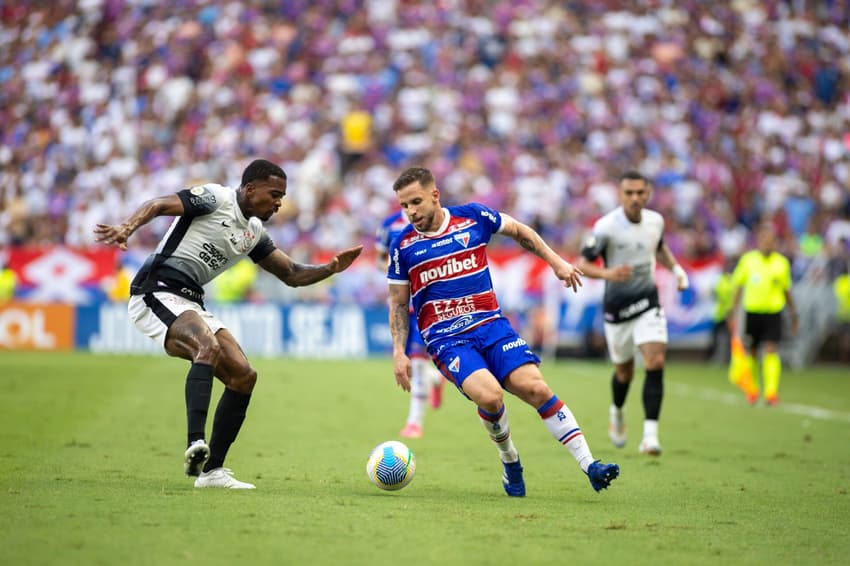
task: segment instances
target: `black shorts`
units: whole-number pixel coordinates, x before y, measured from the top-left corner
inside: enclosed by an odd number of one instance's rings
[[[777,344],[781,341],[783,324],[781,312],[777,313],[756,313],[746,312],[746,328],[745,333],[749,340],[748,341],[751,348],[756,349],[762,342],[772,342]]]

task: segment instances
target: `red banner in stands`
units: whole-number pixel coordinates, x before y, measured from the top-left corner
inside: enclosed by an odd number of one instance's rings
[[[53,246],[43,248],[31,247],[11,248],[9,256],[8,266],[18,275],[18,287],[15,296],[30,301],[55,302],[66,302],[75,304],[92,302],[102,296],[102,283],[104,278],[112,276],[116,269],[118,249],[102,247],[81,250],[60,246]]]

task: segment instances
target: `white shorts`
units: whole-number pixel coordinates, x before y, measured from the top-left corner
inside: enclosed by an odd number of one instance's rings
[[[196,312],[207,325],[214,334],[222,329],[226,329],[225,325],[211,313],[205,310],[198,304],[173,293],[163,292],[155,292],[144,295],[134,295],[130,297],[128,304],[128,311],[130,318],[142,333],[157,341],[164,347],[167,330],[180,314],[189,310]]]
[[[604,322],[604,332],[611,361],[617,364],[628,362],[634,358],[636,347],[646,343],[667,343],[668,338],[666,317],[661,306],[649,310],[635,318],[624,322],[616,323]]]

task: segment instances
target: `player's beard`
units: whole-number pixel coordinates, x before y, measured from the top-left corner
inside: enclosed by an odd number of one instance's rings
[[[642,218],[642,205],[631,205],[626,208],[626,215],[629,220],[634,223],[639,223]]]
[[[431,212],[430,214],[424,215],[418,219],[414,225],[418,231],[423,232],[433,232],[438,227],[434,225],[435,223],[435,218],[436,212]]]
[[[265,215],[258,217],[264,222],[270,220],[270,219],[278,210],[274,208],[270,209]]]

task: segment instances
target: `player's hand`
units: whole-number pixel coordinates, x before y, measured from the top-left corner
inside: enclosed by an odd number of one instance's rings
[[[363,249],[363,245],[359,245],[345,250],[336,254],[333,259],[329,262],[329,266],[334,273],[339,273],[347,269],[361,253]]]
[[[115,226],[102,224],[97,224],[93,232],[97,235],[94,241],[108,245],[116,245],[125,252],[128,248],[127,241],[131,233],[129,228],[124,225]]]
[[[572,288],[574,292],[577,292],[579,287],[583,285],[581,278],[584,274],[579,268],[568,262],[564,261],[555,271],[555,275],[559,278],[558,279],[563,281],[566,287]]]
[[[393,359],[394,365],[394,373],[397,384],[406,392],[410,392],[411,388],[412,366],[411,362],[408,356],[402,353],[403,354],[394,355]]]
[[[689,281],[688,276],[684,269],[680,265],[676,264],[673,268],[672,271],[676,278],[677,282],[677,290],[682,291],[689,288]]]
[[[608,281],[623,282],[627,281],[632,277],[633,269],[631,265],[621,265],[606,270],[606,274],[605,279],[610,280]]]

